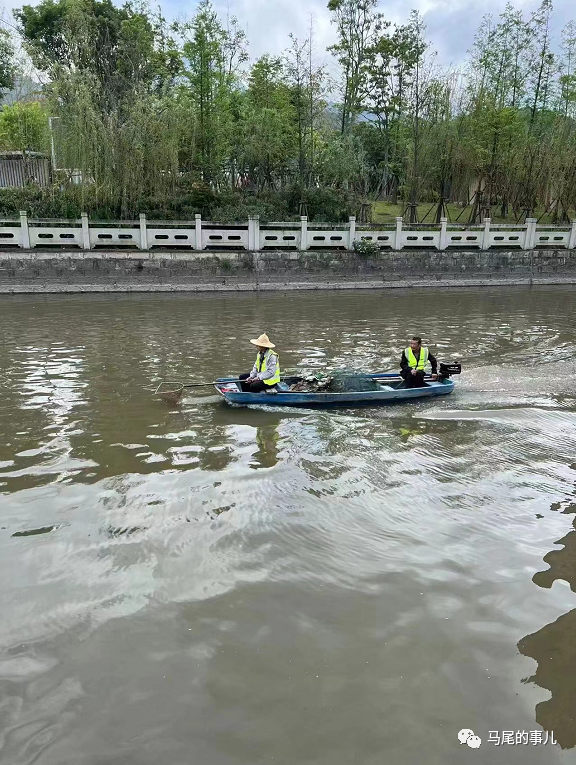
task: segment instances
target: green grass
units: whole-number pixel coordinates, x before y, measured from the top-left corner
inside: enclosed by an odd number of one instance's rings
[[[394,224],[396,216],[402,216],[406,208],[406,203],[395,205],[385,201],[378,201],[373,203],[372,218],[372,223],[377,224]],[[448,203],[449,216],[452,223],[456,222],[456,218],[460,216],[458,223],[463,224],[468,222],[472,208],[469,207],[465,209],[452,203]],[[425,223],[434,224],[436,208],[436,203],[425,203],[418,205],[418,220],[421,222],[428,212],[429,213]],[[506,218],[499,217],[500,207],[494,207],[492,211],[492,221],[495,223],[516,223],[516,217],[512,214]],[[542,217],[541,223],[551,223],[551,215],[549,214]],[[537,211],[534,217],[538,218],[542,215],[542,211]]]

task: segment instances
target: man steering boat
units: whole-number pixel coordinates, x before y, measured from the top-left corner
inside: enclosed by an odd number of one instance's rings
[[[422,337],[414,336],[410,342],[410,345],[403,351],[400,363],[401,370],[400,375],[404,380],[406,388],[417,388],[425,386],[424,377],[426,373],[426,368],[429,363],[432,371],[431,380],[437,380],[437,360],[430,351],[428,347],[422,346]]]

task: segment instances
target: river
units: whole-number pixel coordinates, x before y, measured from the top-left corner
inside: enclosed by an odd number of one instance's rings
[[[576,320],[572,287],[527,289],[328,292],[246,295],[12,296],[0,300],[0,764],[6,765],[417,765],[574,763],[576,759],[576,503]],[[166,380],[206,380],[251,369],[255,351],[248,341],[266,331],[277,345],[283,369],[393,369],[408,338],[420,332],[441,359],[461,361],[464,370],[453,395],[444,399],[389,407],[334,411],[231,408],[209,388],[192,391],[177,408],[153,397],[145,387]],[[482,740],[477,752],[457,740],[460,729],[471,729]]]

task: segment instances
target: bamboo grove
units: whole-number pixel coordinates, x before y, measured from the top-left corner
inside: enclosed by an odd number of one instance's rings
[[[307,40],[287,35],[285,52],[250,61],[240,20],[219,18],[208,0],[202,0],[191,18],[170,25],[159,12],[129,3],[117,8],[110,0],[44,0],[14,12],[19,38],[42,86],[40,99],[4,106],[0,114],[0,144],[2,149],[52,152],[57,169],[50,189],[27,188],[0,192],[0,207],[5,215],[25,206],[37,215],[72,217],[84,209],[99,217],[133,218],[140,211],[157,218],[185,218],[197,212],[226,222],[258,213],[264,220],[294,217],[304,211],[317,219],[339,220],[382,199],[398,205],[416,221],[418,203],[437,203],[438,218],[447,202],[471,206],[475,216],[518,220],[533,214],[560,223],[576,212],[576,23],[568,23],[557,40],[551,36],[552,3],[546,0],[529,17],[508,3],[499,17],[483,18],[466,60],[458,70],[437,66],[422,17],[414,10],[403,25],[391,25],[378,9],[377,0],[328,0],[337,41],[318,62],[312,25]],[[15,41],[5,29],[0,35],[0,89],[7,92],[18,75]]]

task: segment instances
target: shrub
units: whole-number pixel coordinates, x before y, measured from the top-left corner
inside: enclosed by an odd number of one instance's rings
[[[19,210],[26,210],[32,218],[79,218],[84,211],[94,220],[108,220],[137,219],[139,213],[144,213],[149,220],[170,220],[193,221],[195,214],[201,214],[204,220],[225,223],[244,223],[252,216],[258,216],[262,222],[299,220],[300,201],[306,202],[309,219],[334,223],[346,221],[354,211],[354,202],[344,191],[335,189],[302,189],[296,186],[280,191],[215,191],[206,185],[182,179],[171,195],[162,195],[152,190],[129,203],[92,183],[76,185],[58,177],[52,186],[44,188],[34,185],[18,188],[0,189],[0,217],[17,217]]]
[[[222,193],[215,202],[210,212],[210,220],[222,223],[233,223],[237,222],[246,223],[248,218],[258,216],[263,223],[271,221],[282,221],[288,217],[286,207],[279,195],[256,195],[244,193]]]
[[[317,188],[305,189],[296,185],[284,192],[289,213],[294,217],[298,216],[301,201],[306,204],[309,220],[321,222],[346,222],[355,211],[355,203],[352,197],[343,190],[328,188]]]
[[[362,257],[368,258],[369,257],[374,257],[380,253],[380,249],[377,243],[370,240],[364,239],[356,239],[353,243],[353,249],[356,254]]]

